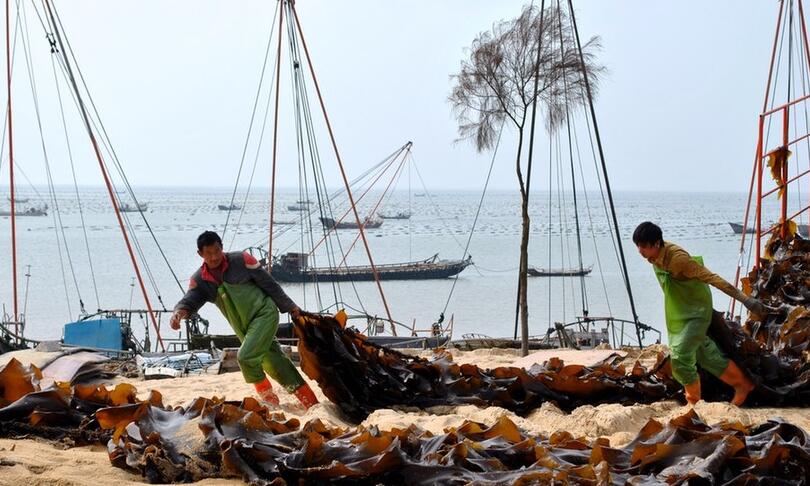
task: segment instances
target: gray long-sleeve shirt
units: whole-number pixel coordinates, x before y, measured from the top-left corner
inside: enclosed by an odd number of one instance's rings
[[[223,263],[225,269],[215,269],[222,271],[221,280],[216,277],[219,272],[213,272],[204,264],[194,273],[189,282],[189,287],[186,293],[176,305],[173,310],[183,309],[195,314],[206,302],[214,303],[217,296],[217,289],[222,281],[232,284],[240,284],[253,283],[262,289],[275,303],[281,312],[288,312],[297,306],[287,295],[266,269],[262,268],[256,259],[248,253],[236,252],[225,253]]]

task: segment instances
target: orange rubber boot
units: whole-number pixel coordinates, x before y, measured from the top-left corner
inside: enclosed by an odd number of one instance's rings
[[[729,364],[720,377],[723,382],[733,387],[735,391],[735,395],[731,402],[734,405],[739,406],[744,403],[748,395],[756,386],[751,381],[733,361],[729,361]]]
[[[694,382],[684,386],[685,394],[686,399],[689,404],[693,406],[701,399],[701,384],[700,379],[694,380]]]
[[[304,384],[297,388],[293,393],[307,410],[316,404],[319,403],[314,393],[311,388],[308,384]]]
[[[262,401],[274,406],[279,406],[280,402],[279,397],[273,392],[271,382],[266,378],[262,381],[254,384],[257,393]]]

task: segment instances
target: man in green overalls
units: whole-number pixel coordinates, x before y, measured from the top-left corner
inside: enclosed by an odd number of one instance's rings
[[[251,254],[240,252],[223,253],[222,240],[214,231],[204,231],[197,239],[198,254],[204,262],[191,278],[187,292],[175,307],[170,323],[172,329],[179,330],[181,320],[196,312],[207,302],[215,303],[227,319],[242,344],[237,355],[237,359],[246,382],[253,384],[260,398],[271,405],[279,405],[279,398],[273,391],[265,372],[285,388],[289,393],[293,393],[307,409],[318,402],[313,392],[289,359],[284,355],[275,337],[279,322],[279,310],[290,313],[293,319],[299,319],[301,311],[271,276]]]
[[[768,312],[762,302],[745,294],[729,283],[703,266],[702,257],[693,257],[677,245],[664,241],[661,229],[651,222],[643,222],[634,230],[633,239],[641,255],[651,263],[664,294],[665,312],[673,377],[684,386],[687,401],[692,405],[700,400],[701,388],[696,363],[734,388],[735,394],[732,403],[739,406],[744,402],[754,385],[735,363],[724,356],[712,339],[706,334],[711,321],[713,310],[710,285],[739,301],[753,314],[763,315]]]

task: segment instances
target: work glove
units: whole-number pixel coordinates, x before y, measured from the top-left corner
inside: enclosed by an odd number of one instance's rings
[[[763,316],[767,315],[769,311],[768,307],[764,305],[761,301],[753,297],[748,296],[741,302],[750,312],[759,316]]]

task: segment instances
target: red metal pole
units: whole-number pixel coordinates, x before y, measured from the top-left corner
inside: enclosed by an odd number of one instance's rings
[[[782,154],[783,158],[780,177],[780,183],[782,187],[781,202],[781,219],[782,223],[781,227],[780,236],[783,240],[786,236],[787,214],[787,205],[788,187],[787,182],[788,176],[788,172],[787,168],[788,164],[788,154],[789,130],[789,107],[786,106],[783,111],[783,149]]]
[[[8,114],[7,118],[8,128],[9,154],[10,206],[11,237],[12,257],[13,309],[15,326],[15,335],[19,336],[17,269],[16,233],[14,167],[12,117],[12,103],[11,93],[12,89],[11,64],[10,23],[10,1],[6,0],[6,50],[7,72],[7,80]]]
[[[810,52],[808,44],[808,39],[805,18],[804,20],[803,5],[803,1],[799,0],[798,5],[800,21],[801,28],[805,55],[808,66],[810,66]]]
[[[770,60],[768,80],[767,80],[765,97],[762,111],[763,113],[767,110],[767,106],[769,99],[770,89],[773,76],[776,53],[778,45],[778,39],[781,26],[781,21],[783,17],[784,7],[784,0],[780,0],[780,9],[779,11],[772,49],[771,60]]]
[[[759,126],[759,134],[757,146],[757,160],[755,165],[756,169],[757,183],[757,197],[756,218],[755,222],[756,228],[756,265],[759,266],[761,261],[761,237],[762,197],[762,176],[763,166],[762,168],[763,147],[764,117],[760,115]]]
[[[268,271],[272,272],[272,257],[274,216],[275,196],[276,178],[277,156],[278,132],[279,108],[280,77],[281,63],[281,53],[283,33],[282,33],[284,9],[282,4],[279,15],[279,37],[277,51],[276,76],[275,105],[274,122],[271,183],[270,206],[269,236],[268,249]]]
[[[808,39],[805,18],[804,20],[803,1],[799,0],[798,5],[800,21],[802,32],[802,37],[805,55],[806,61],[808,68],[810,68],[810,47],[808,44]],[[810,129],[810,126],[805,128]]]
[[[325,120],[331,142],[347,192],[359,229],[364,244],[380,295],[390,323],[391,323],[392,334],[396,336],[396,331],[388,304],[384,294],[377,270],[372,257],[370,249],[351,191],[349,184],[339,152],[331,125],[328,116],[309,52],[304,37],[294,4],[289,5],[295,19],[309,67]]]

